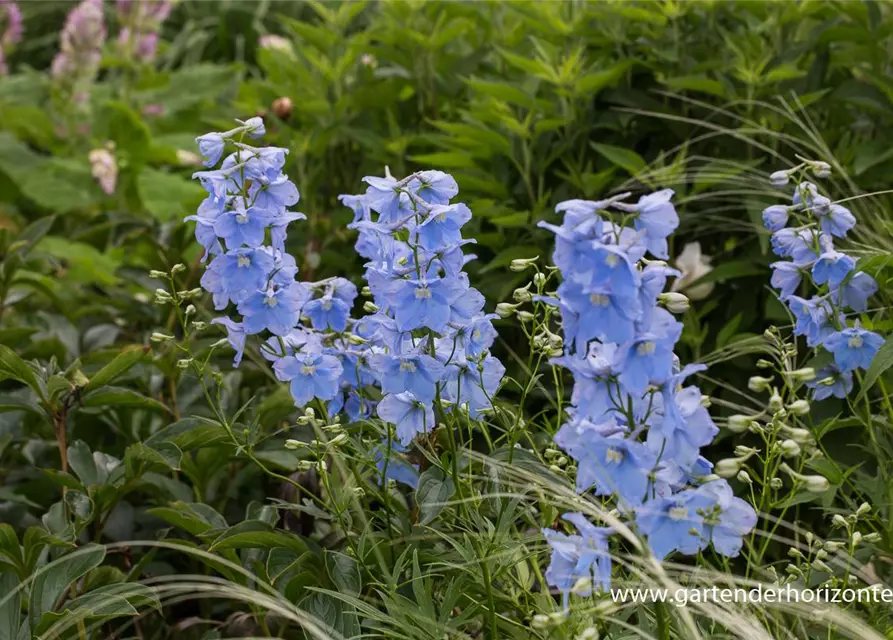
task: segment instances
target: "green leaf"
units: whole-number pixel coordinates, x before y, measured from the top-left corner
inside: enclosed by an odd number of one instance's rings
[[[24,560],[17,536],[11,525],[4,523],[0,523],[0,554],[4,555],[14,562],[18,566],[22,566]],[[2,595],[3,591],[0,591],[0,595]]]
[[[17,184],[24,195],[38,205],[55,213],[65,213],[89,209],[94,204],[96,189],[89,163],[85,155],[83,158],[62,158],[56,157],[45,159],[34,170],[27,173]]]
[[[720,98],[725,98],[725,90],[722,84],[718,81],[703,75],[691,75],[662,79],[663,84],[664,84],[672,89],[681,91],[685,90],[696,91],[716,96]]]
[[[89,383],[85,385],[83,391],[88,392],[92,391],[108,384],[116,378],[127,371],[140,361],[149,351],[148,347],[141,346],[127,347],[120,353],[108,364],[91,377]]]
[[[103,482],[100,478],[100,473],[89,446],[81,440],[76,440],[68,449],[68,458],[69,466],[84,487],[101,485]]]
[[[170,412],[169,408],[160,402],[131,389],[111,386],[103,388],[92,392],[82,397],[81,404],[85,407],[121,406],[145,408]]]
[[[642,171],[647,165],[643,158],[633,151],[623,148],[611,145],[596,143],[592,142],[591,144],[594,149],[613,164],[625,170],[632,175],[635,175]]]
[[[16,640],[19,636],[19,630],[21,626],[21,606],[22,592],[19,581],[15,575],[9,572],[0,572],[0,640]]]
[[[625,61],[605,70],[587,73],[574,84],[573,88],[578,95],[584,94],[591,97],[604,88],[610,86],[614,86],[632,66],[632,61]]]
[[[331,551],[326,551],[325,556],[326,564],[331,580],[338,588],[340,592],[349,594],[355,596],[359,596],[362,588],[361,575],[357,560],[343,553]]]
[[[175,471],[180,469],[183,452],[172,442],[159,442],[150,447],[143,443],[136,443],[128,447],[125,452],[124,462],[128,478],[140,477],[143,473],[150,471]]]
[[[210,506],[199,503],[187,503],[178,501],[173,503],[170,507],[160,507],[148,509],[148,513],[184,530],[194,535],[205,533],[215,528],[226,528],[227,524],[225,519]]]
[[[288,548],[298,553],[302,553],[308,550],[307,544],[301,539],[294,535],[272,531],[255,531],[240,533],[224,537],[212,544],[209,550],[216,551],[231,549],[237,549],[254,548],[265,549]]]
[[[71,583],[81,578],[90,570],[100,565],[105,557],[105,548],[101,546],[90,544],[62,557],[43,567],[34,580],[31,593],[29,612],[32,627],[36,627],[44,613],[54,611],[60,600]]]
[[[114,285],[119,281],[115,273],[120,265],[119,261],[88,244],[54,236],[47,236],[37,244],[37,249],[66,262],[68,270],[67,277],[84,284]]]
[[[0,345],[0,380],[9,379],[16,380],[26,385],[36,392],[44,400],[43,393],[36,376],[34,372],[26,362],[14,352],[6,346]]]
[[[452,169],[473,168],[475,164],[470,154],[459,152],[435,152],[433,153],[411,156],[411,160],[423,166],[437,166]]]
[[[166,222],[175,219],[180,219],[191,214],[201,201],[207,194],[198,183],[176,174],[167,173],[156,169],[145,168],[140,172],[137,182],[140,197],[147,211],[159,221]]]
[[[860,391],[855,401],[856,405],[874,385],[883,373],[887,371],[893,364],[893,336],[888,338],[875,355],[864,377]]]
[[[151,135],[149,129],[138,113],[122,102],[108,102],[101,111],[101,116],[98,120],[103,126],[104,137],[115,143],[116,153],[119,149],[125,153],[131,165],[137,165],[144,162],[151,147]]]
[[[416,498],[420,511],[420,517],[419,524],[427,524],[434,520],[437,516],[446,506],[446,502],[451,498],[455,491],[455,486],[452,479],[444,476],[443,472],[438,467],[429,467],[420,477],[416,492]]]

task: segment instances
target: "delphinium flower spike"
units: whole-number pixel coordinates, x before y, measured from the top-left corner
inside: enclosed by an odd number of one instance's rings
[[[570,370],[575,379],[567,421],[558,431],[554,440],[577,464],[576,489],[616,498],[620,514],[646,536],[653,553],[661,559],[674,551],[692,555],[712,542],[719,553],[737,555],[742,537],[756,524],[756,514],[747,503],[733,496],[726,481],[709,474],[712,466],[700,453],[701,448],[711,443],[718,432],[697,386],[685,386],[686,378],[706,367],[699,365],[681,366],[673,351],[683,329],[668,310],[685,310],[684,295],[664,292],[668,279],[682,275],[657,258],[667,258],[667,239],[679,224],[669,189],[642,197],[633,205],[625,201],[629,193],[601,201],[570,200],[559,204],[555,210],[565,216],[560,226],[544,222],[539,225],[555,233],[554,263],[564,277],[554,297],[543,300],[560,307],[566,352],[552,361]],[[543,533],[554,550],[546,581],[566,594],[578,579],[596,577],[594,584],[605,590],[610,582],[607,548],[610,530],[596,528],[578,514],[569,514],[580,535],[567,537],[546,529]]]
[[[857,260],[834,247],[835,239],[844,239],[857,222],[851,211],[822,194],[815,183],[804,180],[810,172],[817,177],[826,177],[831,169],[826,162],[805,160],[790,170],[774,172],[771,182],[776,186],[783,187],[794,177],[799,177],[794,189],[790,205],[771,205],[763,211],[764,226],[772,232],[771,245],[777,256],[787,259],[774,262],[771,283],[778,291],[779,299],[787,305],[795,319],[794,334],[804,337],[808,346],[831,354],[832,362],[820,371],[816,379],[809,382],[815,399],[820,400],[832,396],[844,398],[852,387],[853,372],[858,369],[867,369],[883,342],[881,336],[862,327],[857,318],[850,319],[847,312],[864,313],[868,308],[868,300],[879,287],[870,275],[857,269]]]

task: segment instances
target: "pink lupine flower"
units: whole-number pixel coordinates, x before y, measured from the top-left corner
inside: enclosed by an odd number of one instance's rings
[[[69,89],[77,102],[84,103],[89,94],[89,88],[98,73],[102,52],[102,47],[106,37],[102,0],[84,0],[68,14],[65,25],[60,36],[60,50],[52,62],[51,76]]]

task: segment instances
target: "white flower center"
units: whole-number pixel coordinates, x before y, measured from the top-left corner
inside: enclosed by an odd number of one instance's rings
[[[237,266],[240,268],[246,268],[251,265],[251,261],[249,257],[245,255],[239,255],[237,258]]]
[[[332,307],[332,301],[330,300],[324,300],[322,304],[322,308],[326,311],[330,311]]]
[[[400,364],[400,370],[405,372],[414,373],[416,370],[416,366],[413,362],[404,360]]]
[[[301,370],[302,375],[309,376],[314,375],[316,371],[316,367],[311,365],[302,365]]]
[[[609,296],[602,294],[591,294],[590,299],[591,303],[596,306],[606,307],[610,305],[610,300]]]
[[[432,294],[430,290],[426,287],[420,287],[415,290],[414,294],[416,299],[430,299]]]
[[[849,338],[848,343],[849,348],[857,349],[862,347],[864,342],[862,337],[857,335]]]
[[[623,461],[624,452],[618,449],[613,448],[609,448],[606,453],[606,461],[609,463],[616,463],[618,464]]]
[[[245,213],[238,213],[235,217],[237,223],[240,224],[244,224],[248,222],[248,215]]]
[[[618,264],[619,260],[618,256],[612,253],[609,253],[605,260],[605,264],[612,268]]]
[[[656,345],[653,341],[640,342],[636,349],[638,356],[644,356],[650,355],[655,352]]]
[[[447,212],[443,212],[437,215],[437,220],[440,222],[444,222],[447,218]]]
[[[684,507],[680,507],[676,506],[669,509],[668,514],[669,518],[674,521],[679,521],[688,519],[688,509]]]
[[[264,304],[271,308],[277,307],[278,303],[278,299],[273,296],[267,296],[264,300]]]
[[[475,329],[472,334],[472,337],[476,340],[480,339],[482,334],[480,329]]]

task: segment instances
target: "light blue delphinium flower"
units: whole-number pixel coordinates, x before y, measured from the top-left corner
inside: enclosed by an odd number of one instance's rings
[[[373,453],[381,484],[386,480],[394,480],[415,489],[418,485],[419,479],[419,465],[412,464],[405,458],[406,447],[395,441],[390,443],[390,455],[388,455],[388,441],[384,441],[376,446]]]
[[[636,522],[640,530],[646,535],[653,554],[659,559],[665,559],[672,551],[678,551],[686,555],[694,555],[706,547],[707,541],[704,535],[704,518],[699,512],[705,512],[717,502],[715,498],[695,489],[686,489],[668,497],[662,497],[650,500],[636,508]]]
[[[823,344],[828,351],[834,356],[835,362],[841,371],[846,372],[852,371],[858,368],[867,369],[877,352],[884,342],[882,337],[857,325],[832,333],[826,337]]]
[[[376,411],[379,417],[388,422],[395,425],[397,438],[403,446],[408,446],[416,436],[434,428],[434,415],[432,403],[419,400],[409,392],[396,393],[387,395],[377,404]]]
[[[785,227],[789,217],[788,208],[783,205],[772,205],[763,210],[762,215],[764,226],[770,231],[775,232],[779,231]]]
[[[650,481],[650,474],[657,463],[654,454],[642,443],[620,437],[605,437],[594,434],[591,438],[585,442],[578,458],[577,491],[584,491],[594,486],[596,495],[607,495],[616,494],[632,505],[638,505],[647,497]]]
[[[596,527],[587,521],[582,513],[567,513],[561,518],[571,523],[578,529],[579,535],[568,535],[549,529],[543,529],[542,532],[552,550],[550,563],[545,574],[547,583],[563,592],[565,596],[573,589],[581,578],[591,579],[591,583],[578,593],[582,596],[590,596],[593,586],[606,593],[610,588],[611,580],[611,557],[608,547],[608,537],[613,534],[612,528]]]
[[[823,214],[819,214],[820,225],[823,232],[833,236],[842,238],[846,236],[849,230],[853,228],[856,222],[855,218],[847,208],[837,204],[831,204],[828,212]]]
[[[669,257],[667,239],[679,225],[678,215],[671,201],[674,194],[673,189],[665,189],[640,198],[634,209],[638,214],[635,221],[635,228],[646,232],[646,243],[649,251],[656,257],[665,259]]]
[[[400,331],[406,331],[426,327],[439,333],[445,330],[451,314],[451,305],[464,293],[467,284],[458,279],[401,279],[394,281],[389,288],[395,320]]]
[[[608,289],[595,287],[588,291],[579,285],[565,281],[558,288],[558,295],[567,307],[577,315],[576,338],[578,349],[585,352],[585,346],[590,340],[599,339],[620,344],[632,339],[635,333],[635,321],[641,317],[641,309],[637,295],[633,297],[618,295]]]
[[[488,355],[479,363],[467,361],[449,365],[445,373],[445,388],[446,396],[460,406],[465,405],[471,418],[477,419],[481,410],[490,408],[492,404],[491,399],[495,394],[505,373],[505,368],[499,360],[492,356]]]
[[[858,312],[865,312],[868,307],[868,299],[877,292],[878,288],[877,282],[869,275],[861,271],[854,274],[850,279],[843,282],[837,287],[831,287],[831,296],[833,301],[842,307],[847,307]]]
[[[779,261],[770,265],[773,269],[773,273],[770,280],[771,285],[781,291],[779,296],[782,301],[786,300],[796,292],[802,280],[802,272],[800,267],[792,262],[784,261]]]
[[[853,379],[852,372],[843,372],[833,363],[817,371],[815,380],[807,382],[807,386],[815,391],[813,396],[816,401],[820,401],[832,396],[843,399],[847,396],[852,389],[853,385]]]
[[[855,259],[845,254],[832,249],[828,251],[823,252],[815,263],[812,268],[813,281],[818,285],[828,283],[833,287],[838,287],[855,267]]]
[[[297,352],[291,356],[279,359],[273,367],[278,379],[289,382],[290,391],[296,407],[302,407],[315,398],[326,401],[335,397],[339,389],[339,381],[342,371],[341,362],[334,356],[323,354]]]
[[[219,324],[225,327],[227,331],[227,339],[230,345],[236,352],[233,363],[233,368],[238,368],[242,360],[244,352],[247,336],[244,327],[242,323],[238,323],[225,316],[212,319],[210,324]]]
[[[433,205],[444,205],[448,204],[450,200],[458,194],[458,185],[455,179],[449,174],[436,170],[418,171],[418,185],[416,194],[421,199],[427,203]]]
[[[743,537],[753,529],[757,522],[757,516],[753,508],[745,501],[734,496],[733,492],[727,481],[721,479],[709,482],[701,486],[698,490],[711,496],[716,502],[712,509],[708,511],[705,520],[705,534],[717,552],[728,557],[737,557],[743,544]]]
[[[696,387],[688,387],[673,393],[665,384],[661,395],[655,397],[654,413],[660,418],[648,431],[647,442],[653,452],[663,461],[668,459],[679,465],[684,470],[690,469],[698,459],[700,449],[713,441],[719,430],[711,418],[705,407],[701,404],[702,396],[700,389]]]
[[[370,355],[369,362],[381,382],[381,388],[384,393],[398,393],[406,391],[412,392],[416,398],[429,402],[433,400],[436,392],[436,384],[442,380],[444,375],[444,366],[434,358],[426,354],[415,353],[395,356],[383,354]]]
[[[299,322],[301,310],[307,301],[310,295],[306,287],[300,283],[295,283],[289,286],[281,287],[270,287],[265,290],[259,290],[239,303],[238,310],[244,317],[243,323],[246,333],[252,335],[267,330],[276,335],[281,336],[287,335]]]
[[[615,368],[619,373],[618,379],[625,390],[630,394],[641,395],[650,383],[661,384],[672,374],[673,360],[673,343],[654,334],[646,333],[625,345],[617,354]]]
[[[792,295],[787,299],[795,319],[794,334],[806,337],[807,345],[811,347],[816,347],[822,343],[826,336],[833,332],[833,327],[829,321],[832,312],[827,302],[824,298],[816,296],[808,300]]]
[[[305,304],[302,310],[303,315],[309,318],[314,329],[321,330],[330,329],[337,332],[342,332],[346,329],[350,310],[350,306],[332,293],[328,292],[320,298],[311,300]]]
[[[199,151],[203,159],[204,166],[209,167],[215,166],[220,160],[223,154],[225,147],[225,141],[223,136],[219,133],[208,133],[194,139],[199,146]]]
[[[274,221],[275,217],[271,212],[254,207],[246,209],[225,211],[214,219],[213,229],[216,235],[224,240],[228,249],[235,249],[244,246],[255,248],[263,244],[267,227]]]
[[[416,227],[414,232],[417,236],[419,246],[428,251],[433,251],[457,244],[462,241],[461,229],[472,217],[471,212],[467,206],[461,203],[450,205],[435,205],[430,208],[423,221]]]
[[[212,260],[201,279],[201,285],[207,291],[212,293],[216,310],[224,309],[230,301],[238,303],[244,300],[256,291],[265,287],[268,275],[274,268],[274,258],[261,250],[244,248],[234,250],[217,256]]]

